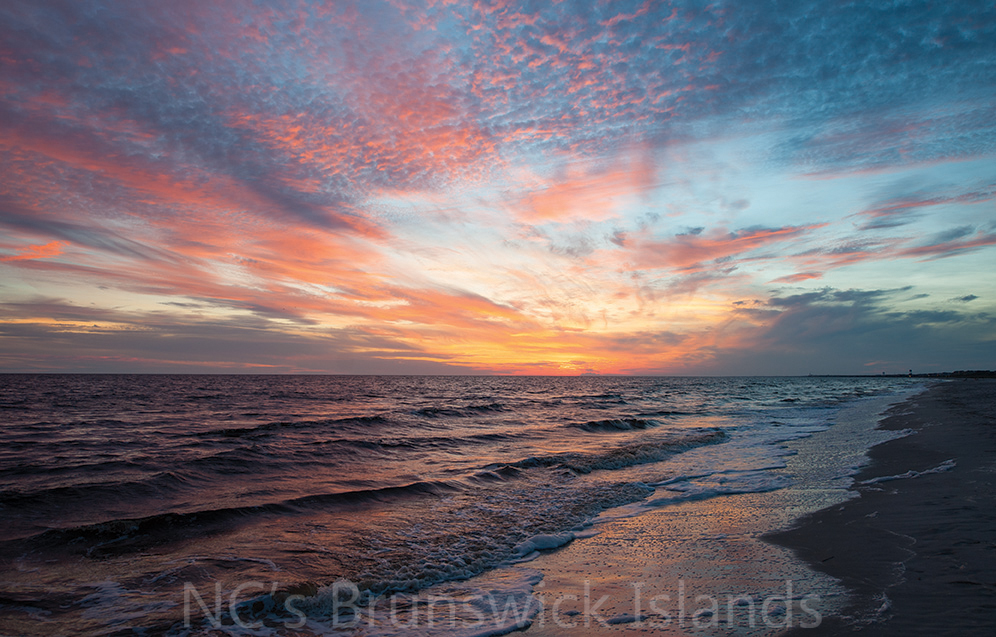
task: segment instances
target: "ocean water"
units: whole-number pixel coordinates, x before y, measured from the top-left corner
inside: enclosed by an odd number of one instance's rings
[[[466,582],[465,591],[503,592],[508,599],[526,599],[537,582],[535,571],[510,568],[596,530],[592,521],[619,513],[655,509],[685,501],[786,488],[783,443],[827,428],[841,409],[864,399],[909,393],[923,382],[904,378],[358,377],[340,376],[0,375],[0,634],[52,634],[299,634],[294,631],[369,634],[405,634],[379,614],[378,599],[410,609],[422,593],[448,583]],[[516,627],[514,621],[489,631],[491,635]],[[369,607],[368,621],[354,621]]]

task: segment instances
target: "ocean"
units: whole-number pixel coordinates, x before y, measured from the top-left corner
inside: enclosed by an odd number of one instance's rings
[[[429,591],[464,586],[449,602],[481,607],[481,590],[525,606],[539,581],[528,563],[538,555],[598,532],[600,520],[665,508],[682,502],[780,490],[791,484],[783,468],[787,442],[830,428],[843,408],[874,398],[898,400],[924,385],[918,379],[861,377],[711,378],[639,377],[464,377],[192,375],[2,375],[0,391],[0,634],[264,634],[335,633],[372,635],[401,634],[397,613],[413,613]],[[499,634],[524,625],[529,617],[511,618],[482,632],[479,625],[452,634]]]

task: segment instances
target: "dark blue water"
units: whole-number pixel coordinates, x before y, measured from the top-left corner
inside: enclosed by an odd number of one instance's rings
[[[764,472],[777,460],[777,442],[817,431],[848,401],[903,391],[916,380],[868,378],[362,377],[298,376],[5,375],[0,384],[0,632],[15,634],[128,634],[133,630],[188,632],[182,615],[185,585],[205,590],[218,581],[264,581],[318,598],[330,583],[349,579],[366,595],[414,592],[440,582],[465,579],[527,556],[537,536],[569,539],[604,510],[654,497],[656,484],[683,482],[669,497],[720,497],[724,494],[781,487]],[[720,489],[706,475],[682,476],[679,459],[685,450],[715,448],[715,472],[724,474]]]

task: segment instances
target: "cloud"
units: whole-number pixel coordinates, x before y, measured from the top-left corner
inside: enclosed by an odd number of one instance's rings
[[[936,192],[932,193],[921,191],[890,198],[860,212],[857,216],[869,219],[860,226],[860,230],[870,230],[892,228],[912,223],[923,211],[922,209],[949,204],[973,204],[996,200],[996,184],[984,184],[974,188],[955,193],[947,192]]]
[[[996,245],[996,233],[988,232],[968,226],[963,226],[933,236],[925,243],[907,248],[898,251],[897,256],[925,259],[936,259],[950,257],[955,255],[987,246]]]
[[[729,337],[715,352],[714,358],[702,368],[722,373],[789,373],[793,374],[838,373],[868,364],[873,366],[884,361],[892,362],[877,369],[895,372],[912,368],[918,371],[942,371],[954,360],[965,361],[967,365],[986,369],[996,352],[996,342],[991,338],[996,331],[996,317],[986,312],[964,312],[947,309],[898,311],[892,308],[892,301],[908,292],[910,288],[883,290],[841,290],[826,288],[818,291],[769,298],[765,306],[740,306],[745,323],[731,322],[725,329]]]
[[[782,276],[772,280],[773,283],[795,283],[822,278],[822,273],[809,271],[811,272],[800,272],[789,275]]]
[[[54,257],[62,254],[65,243],[60,241],[52,241],[43,245],[33,245],[28,247],[19,253],[10,256],[0,257],[0,262],[10,262],[34,259],[42,259]]]
[[[117,311],[76,305],[60,299],[35,299],[28,302],[0,304],[0,337],[7,345],[0,359],[0,368],[10,371],[86,370],[95,371],[165,371],[176,372],[219,371],[239,372],[412,373],[467,373],[474,368],[440,362],[440,354],[432,354],[387,332],[363,328],[305,332],[289,332],[270,320],[258,317],[209,318],[193,313]]]
[[[392,370],[485,370],[547,372],[693,369],[766,329],[798,329],[892,320],[922,337],[963,323],[940,314],[887,314],[888,298],[822,291],[766,301],[761,282],[805,286],[835,268],[875,261],[881,279],[901,279],[891,261],[972,255],[996,244],[993,228],[978,207],[994,200],[992,170],[961,177],[950,161],[996,154],[990,85],[996,65],[996,9],[968,1],[866,4],[776,0],[734,3],[605,1],[587,3],[448,0],[236,3],[88,2],[44,3],[13,0],[0,5],[0,255],[8,314],[4,350],[80,368],[152,369],[157,357],[172,369],[247,369],[256,364],[279,370]],[[968,274],[931,298],[985,290]],[[911,165],[947,178],[901,180]],[[68,288],[79,292],[57,303],[28,298],[35,291],[61,299]],[[239,340],[260,343],[252,352],[237,349]],[[743,298],[759,299],[752,306],[729,306]],[[943,311],[925,302],[918,312]]]
[[[740,257],[755,250],[776,243],[798,238],[802,235],[822,226],[822,224],[811,224],[802,226],[786,226],[778,228],[750,228],[732,232],[727,232],[717,229],[707,233],[692,233],[676,235],[670,239],[661,241],[646,238],[635,248],[634,263],[637,268],[669,268],[686,269],[698,267],[705,262]]]
[[[550,180],[533,179],[523,185],[523,194],[518,200],[510,202],[510,206],[519,219],[526,223],[563,222],[574,220],[600,221],[620,216],[628,204],[644,199],[649,191],[655,184],[655,164],[648,158],[640,158],[619,166],[609,167],[574,165],[568,167]]]
[[[887,219],[885,223],[865,224],[859,227],[861,234],[825,241],[822,247],[810,248],[789,256],[787,260],[796,264],[801,272],[780,277],[777,282],[789,283],[803,280],[816,271],[823,273],[836,268],[868,262],[886,263],[909,258],[924,261],[965,255],[996,244],[996,233],[974,224],[959,225],[926,236],[911,234],[904,236],[889,236],[881,234],[882,230],[912,223],[913,219],[908,214],[909,209],[900,205],[894,209],[888,207],[881,218]],[[869,236],[868,230],[877,231]]]

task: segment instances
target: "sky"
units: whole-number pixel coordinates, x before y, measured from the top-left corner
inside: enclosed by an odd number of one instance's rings
[[[770,375],[922,372],[996,367],[996,6],[978,0],[849,2],[844,0],[658,1],[373,0],[324,2],[7,0],[0,5],[0,372]]]

